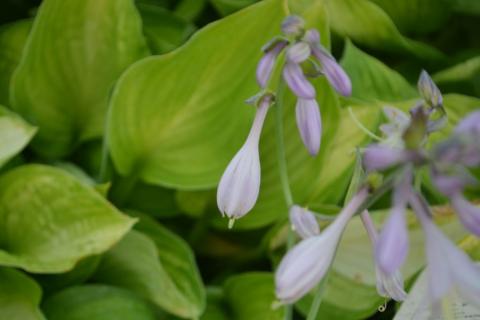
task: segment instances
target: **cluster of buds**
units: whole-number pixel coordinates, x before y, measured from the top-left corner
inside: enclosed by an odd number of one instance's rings
[[[275,97],[269,86],[270,81],[279,60],[281,64],[283,80],[297,98],[296,107],[296,121],[302,140],[308,151],[313,156],[317,155],[320,148],[322,132],[322,126],[319,106],[316,100],[316,90],[307,78],[324,76],[338,93],[347,96],[351,94],[351,83],[349,78],[331,54],[321,45],[319,32],[314,29],[305,30],[303,19],[297,16],[288,16],[281,25],[282,35],[274,38],[262,48],[263,56],[257,65],[256,76],[257,82],[261,89],[254,97],[246,100],[257,108],[255,118],[250,132],[245,143],[230,162],[219,183],[217,194],[217,203],[221,214],[230,218],[229,227],[237,219],[242,217],[252,209],[258,198],[261,176],[259,154],[259,140],[264,121],[268,110],[275,102]],[[279,57],[283,52],[285,57],[282,61]],[[305,72],[308,66],[314,72]]]
[[[426,144],[428,136],[446,123],[446,116],[440,91],[425,71],[421,73],[418,85],[422,100],[413,107],[408,115],[397,109],[385,108],[385,114],[389,122],[379,127],[386,137],[382,142],[368,146],[364,151],[362,161],[365,171],[372,176],[383,174],[390,183],[375,188],[372,183],[365,183],[330,225],[324,231],[316,233],[306,232],[317,227],[305,226],[306,220],[298,224],[305,231],[301,234],[304,239],[285,255],[276,272],[276,293],[279,300],[288,304],[299,299],[318,284],[331,266],[339,240],[350,218],[359,213],[373,245],[377,276],[377,290],[382,295],[401,302],[406,297],[400,270],[407,257],[409,247],[406,210],[409,205],[415,213],[425,233],[427,269],[430,278],[429,287],[431,306],[438,306],[443,298],[454,289],[467,301],[478,305],[480,301],[480,269],[436,227],[432,219],[430,208],[422,194],[413,187],[414,176],[419,167],[429,169],[434,186],[449,199],[452,206],[467,229],[476,236],[480,236],[480,209],[468,201],[463,194],[466,187],[478,183],[470,173],[470,169],[480,166],[480,111],[473,112],[460,122],[448,139],[427,149]],[[369,201],[369,192],[392,190],[392,209],[379,235],[371,220],[366,205]]]

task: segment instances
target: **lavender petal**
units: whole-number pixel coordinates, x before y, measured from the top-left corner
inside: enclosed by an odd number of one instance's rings
[[[296,105],[296,116],[297,126],[299,130],[302,140],[304,144],[307,148],[312,156],[317,155],[319,151],[321,142],[322,128],[321,117],[318,104],[317,104],[316,100],[307,100],[299,98]]]
[[[283,72],[283,76],[286,82],[289,87],[298,98],[309,99],[314,99],[316,94],[315,90],[311,83],[307,80],[301,68],[298,64],[291,62],[287,62],[284,68]]]

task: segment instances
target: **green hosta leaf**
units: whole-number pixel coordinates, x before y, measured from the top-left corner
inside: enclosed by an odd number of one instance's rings
[[[407,38],[402,36],[388,15],[378,6],[368,0],[326,0],[326,4],[332,29],[341,36],[348,37],[357,42],[372,48],[396,52],[407,52],[425,59],[443,59],[444,55],[437,50],[425,44]]]
[[[34,147],[37,152],[46,157],[61,157],[71,152],[78,143],[101,135],[107,106],[107,101],[111,87],[121,73],[132,63],[147,54],[147,50],[141,29],[141,21],[132,0],[105,0],[100,3],[96,0],[44,0],[40,8],[22,58],[12,80],[11,101],[12,107],[28,120],[40,128],[39,133],[34,142]]]
[[[226,16],[252,4],[258,1],[256,0],[210,0],[210,2],[213,6],[222,16]]]
[[[150,48],[154,54],[161,54],[172,50],[178,47],[185,42],[190,35],[195,31],[195,26],[192,24],[175,15],[171,12],[157,5],[150,4],[138,4],[137,6],[141,15],[143,23],[143,30]]]
[[[384,10],[392,19],[401,31],[414,34],[425,34],[442,28],[452,13],[452,5],[454,1],[450,0],[404,0],[400,1],[392,0],[371,0]]]
[[[0,30],[0,104],[9,105],[9,89],[11,77],[20,60],[22,52],[32,25],[32,20],[21,20],[1,27]]]
[[[415,89],[399,74],[395,71],[389,68],[380,61],[356,48],[349,40],[346,47],[341,63],[344,68],[350,77],[352,82],[352,98],[356,98],[369,101],[381,100],[382,101],[395,101],[409,99],[418,96]]]
[[[194,21],[202,12],[205,8],[207,4],[207,0],[181,0],[177,6],[175,8],[175,12],[174,10],[175,15],[184,19],[188,21]]]
[[[176,195],[175,190],[173,190],[157,186],[150,185],[142,183],[137,183],[124,203],[124,207],[137,210],[148,214],[154,217],[170,217],[178,215],[181,212],[176,203]]]
[[[452,0],[454,7],[455,10],[464,14],[471,15],[480,15],[480,2],[479,2],[475,0]]]
[[[92,276],[100,262],[101,256],[97,255],[93,256],[90,256],[78,262],[73,269],[67,272],[58,274],[44,274],[36,275],[35,278],[40,284],[44,290],[47,296],[51,293],[70,286],[82,284]]]
[[[36,132],[36,128],[25,121],[17,115],[0,105],[0,167],[4,165],[9,160],[20,152],[30,141]]]
[[[104,285],[86,285],[68,288],[48,298],[44,303],[42,307],[48,320],[154,320],[158,319],[153,307],[144,300],[129,291],[122,289]]]
[[[186,318],[196,318],[204,312],[206,298],[204,288],[192,252],[186,243],[180,238],[155,222],[143,217],[137,227],[138,231],[132,231],[104,256],[95,276],[95,278],[103,282],[112,284],[127,288],[151,300],[167,311],[178,316]]]
[[[285,14],[281,1],[271,0],[261,3],[206,27],[200,31],[183,47],[167,55],[145,59],[128,70],[122,77],[113,93],[108,128],[108,135],[112,158],[118,171],[124,175],[137,175],[145,181],[155,184],[187,188],[201,188],[215,186],[228,162],[243,142],[250,124],[254,110],[244,104],[244,100],[258,91],[253,71],[261,54],[260,47],[277,33],[280,22]]]
[[[0,319],[17,320],[45,320],[45,319],[38,307],[42,295],[42,291],[39,285],[30,278],[21,272],[10,268],[0,267]]]
[[[468,93],[472,92],[480,96],[480,55],[444,70],[438,72],[433,75],[434,80],[442,89],[445,88],[450,91],[459,92],[464,92]]]
[[[31,272],[46,273],[64,272],[72,268],[76,262],[87,256],[100,253],[106,250],[121,238],[130,228],[135,220],[121,214],[95,191],[77,180],[69,174],[59,169],[41,165],[26,165],[10,171],[0,177],[0,253],[0,264],[19,267]]]
[[[379,296],[376,291],[375,267],[373,261],[372,245],[359,217],[355,217],[350,222],[341,240],[327,285],[324,298],[317,319],[336,319],[355,320],[364,319],[376,312],[377,308],[384,303],[384,298]],[[407,282],[424,266],[424,242],[423,231],[416,220],[413,214],[409,214],[408,221],[410,232],[410,247],[407,262],[402,270],[403,275]],[[466,236],[466,232],[461,224],[455,218],[452,211],[444,207],[433,210],[442,230],[454,241],[460,241]],[[379,227],[387,216],[387,212],[372,212],[372,217]],[[302,300],[297,306],[306,313],[311,301],[311,296]]]
[[[271,304],[275,301],[274,288],[274,279],[272,273],[265,273],[258,272],[254,273],[247,273],[234,276],[228,279],[224,286],[225,298],[231,309],[233,315],[232,319],[237,320],[279,320],[284,318],[284,308],[273,309]]]

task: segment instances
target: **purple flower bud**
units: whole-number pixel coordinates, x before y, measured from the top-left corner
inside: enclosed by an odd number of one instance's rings
[[[411,186],[411,172],[407,170],[399,184],[395,187],[393,195],[393,206],[389,217],[382,230],[378,239],[375,254],[377,264],[381,271],[388,276],[391,276],[398,271],[403,264],[407,256],[409,247],[408,235],[408,231],[405,218],[405,212],[409,197]]]
[[[258,197],[260,184],[260,166],[258,145],[263,124],[268,110],[272,102],[273,95],[265,95],[259,102],[259,106],[257,110],[253,124],[245,143],[230,162],[225,171],[220,181],[217,192],[217,202],[220,212],[233,220],[240,218],[249,212],[255,204]]]
[[[265,88],[270,77],[272,73],[276,58],[287,45],[289,43],[285,40],[276,40],[271,44],[266,47],[264,51],[264,55],[259,62],[256,70],[256,74],[257,82],[261,88]]]
[[[334,57],[318,44],[311,46],[312,54],[318,59],[322,66],[322,71],[326,77],[329,82],[338,93],[344,96],[350,96],[352,91],[352,87],[350,79],[341,66],[337,62]]]
[[[296,119],[298,128],[303,142],[312,156],[317,155],[319,151],[321,142],[322,128],[321,118],[318,104],[315,99],[309,100],[298,98],[296,106]]]
[[[315,287],[324,276],[330,267],[334,257],[338,243],[345,228],[348,222],[352,216],[368,196],[368,192],[364,189],[353,197],[349,203],[339,214],[333,223],[319,235],[303,240],[289,251],[284,257],[280,263],[275,275],[276,291],[277,298],[284,303],[288,303],[295,302]]]
[[[458,215],[461,221],[464,225],[470,232],[480,238],[480,208],[474,205],[465,199],[461,193],[455,193],[450,199],[452,205],[454,209]]]
[[[369,171],[383,170],[396,165],[408,159],[408,155],[404,150],[387,146],[376,144],[367,147],[364,152],[363,159],[363,164],[366,170]]]
[[[480,136],[480,111],[474,111],[467,116],[462,120],[460,122],[457,126],[455,130],[455,133],[460,134],[471,134],[476,136]]]
[[[386,297],[390,297],[397,301],[401,301],[405,300],[406,296],[403,285],[403,279],[401,274],[399,271],[395,272],[391,275],[387,275],[376,265],[376,283],[377,291],[381,296]],[[378,238],[377,231],[369,214],[367,210],[361,213],[361,219],[366,230],[372,243],[373,248],[377,248]]]
[[[297,205],[293,205],[290,209],[289,213],[290,223],[292,224],[292,228],[302,239],[306,239],[320,234],[320,228],[314,214],[310,211]]]
[[[304,21],[301,17],[294,15],[290,15],[284,19],[281,25],[281,29],[283,33],[287,36],[297,37],[301,35],[303,33],[304,29],[305,22]]]
[[[289,61],[298,64],[306,60],[310,57],[311,53],[310,46],[305,42],[298,42],[292,46],[288,49],[286,54]]]
[[[422,70],[418,82],[418,89],[420,93],[424,99],[427,103],[434,107],[442,106],[443,102],[442,94],[427,72],[424,70]]]
[[[288,61],[285,65],[283,72],[283,76],[287,84],[293,92],[298,98],[309,99],[314,99],[316,94],[315,89],[312,85],[306,78],[301,67],[298,64]]]
[[[305,33],[304,40],[308,42],[312,45],[316,45],[320,44],[320,36],[319,32],[315,29],[310,29]]]

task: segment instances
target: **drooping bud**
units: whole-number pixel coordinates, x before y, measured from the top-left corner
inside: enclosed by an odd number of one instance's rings
[[[408,232],[405,216],[405,211],[409,198],[411,187],[411,171],[407,169],[396,186],[393,192],[393,206],[389,218],[383,227],[377,242],[375,253],[376,262],[382,272],[389,276],[393,275],[400,270],[407,256],[409,247]]]
[[[276,39],[271,43],[264,47],[264,55],[259,62],[257,66],[256,73],[257,82],[261,88],[265,88],[272,73],[274,67],[275,61],[277,57],[280,53],[288,44],[287,40]]]
[[[242,217],[250,211],[255,204],[258,197],[260,185],[260,167],[259,152],[258,148],[260,135],[267,112],[273,100],[273,95],[267,94],[260,99],[253,124],[245,143],[230,162],[225,171],[220,181],[217,192],[217,201],[218,207],[221,213],[231,219],[231,221]]]
[[[406,293],[403,286],[403,279],[401,273],[398,271],[390,275],[386,275],[376,264],[376,282],[377,292],[382,296],[387,298],[391,298],[397,301],[403,301],[406,297]],[[371,241],[373,249],[377,248],[378,238],[377,231],[369,214],[367,210],[361,213],[361,219]]]
[[[315,99],[309,100],[298,98],[296,106],[296,119],[298,128],[303,142],[312,156],[317,155],[320,148],[322,132],[322,128],[321,117],[318,104]]]
[[[301,17],[294,15],[290,15],[284,19],[281,25],[281,30],[283,34],[289,37],[298,37],[302,35],[304,31],[305,22],[304,21]]]
[[[312,44],[311,47],[312,53],[315,57],[321,64],[322,71],[333,88],[340,94],[344,96],[350,96],[352,91],[352,87],[350,79],[346,73],[343,69],[337,62],[333,56],[327,51],[318,43],[316,44]]]
[[[429,75],[425,70],[422,70],[418,82],[417,86],[419,91],[421,95],[428,104],[433,107],[439,107],[443,105],[443,99],[442,95],[440,91]]]
[[[286,55],[287,55],[287,59],[292,62],[298,64],[306,60],[310,57],[311,53],[310,46],[305,42],[300,41],[289,48],[288,49]]]
[[[301,207],[297,205],[293,205],[290,209],[289,214],[290,221],[292,228],[302,239],[306,239],[320,234],[320,228],[314,214],[310,211],[305,208]]]
[[[287,84],[292,91],[298,98],[309,99],[314,99],[316,94],[315,88],[312,85],[306,78],[301,67],[296,63],[289,61],[288,60],[284,67],[283,72],[283,76]]]
[[[330,267],[334,257],[338,243],[345,228],[348,222],[352,216],[368,196],[367,190],[363,189],[355,195],[344,209],[339,214],[333,223],[319,235],[305,239],[290,250],[283,258],[275,274],[276,292],[277,297],[281,302],[286,303],[295,302],[315,287],[324,276]]]

